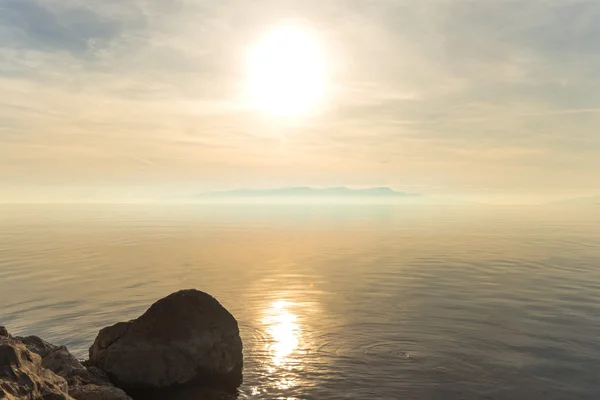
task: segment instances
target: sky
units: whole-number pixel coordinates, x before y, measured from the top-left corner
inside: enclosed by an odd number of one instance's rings
[[[5,201],[75,199],[141,199],[243,187],[264,188],[287,186],[385,186],[426,195],[504,201],[528,201],[600,195],[600,2],[593,0],[470,1],[466,0],[219,0],[0,0],[0,197]],[[292,117],[273,116],[249,106],[244,97],[248,76],[248,49],[286,21],[299,21],[314,34],[327,66],[327,95],[314,113]]]

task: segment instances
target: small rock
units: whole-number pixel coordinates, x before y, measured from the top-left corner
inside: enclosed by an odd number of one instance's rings
[[[193,382],[215,386],[225,389],[233,390],[240,385],[243,359],[242,346],[237,321],[218,301],[208,294],[195,290],[183,290],[170,295],[156,302],[139,318],[102,329],[91,348],[89,364],[104,370],[117,385],[126,389],[141,388],[166,388]]]
[[[131,400],[131,398],[122,390],[113,386],[100,386],[92,384],[87,384],[89,385],[78,386],[69,389],[69,394],[77,400]]]
[[[10,336],[7,330],[4,326],[0,326],[0,337],[10,337]]]

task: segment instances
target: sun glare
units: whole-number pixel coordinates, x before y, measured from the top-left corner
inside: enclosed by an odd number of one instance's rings
[[[248,55],[248,93],[252,107],[272,115],[292,117],[317,111],[325,96],[327,88],[327,74],[325,62],[325,55],[316,32],[309,27],[298,23],[287,23],[274,28],[250,47]]]

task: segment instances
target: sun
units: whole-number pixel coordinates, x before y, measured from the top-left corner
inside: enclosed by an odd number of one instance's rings
[[[324,100],[326,95],[328,82],[325,53],[316,31],[308,26],[295,22],[289,22],[275,27],[249,48],[247,66],[248,70],[247,89],[249,98],[252,108],[260,110],[271,115],[289,117],[303,115],[317,111]]]

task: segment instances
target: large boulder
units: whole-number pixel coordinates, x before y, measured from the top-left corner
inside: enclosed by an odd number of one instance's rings
[[[128,322],[124,322],[102,329],[90,349],[90,365],[96,366],[108,373],[109,377],[120,387],[130,390],[156,388],[169,388],[190,383],[217,387],[229,390],[236,389],[241,382],[242,365],[243,361],[241,340],[237,321],[215,298],[203,292],[195,290],[184,290],[172,294],[156,302],[139,318]]]
[[[0,335],[0,399],[13,400],[72,400],[68,393],[68,386],[66,380],[42,366],[42,357],[28,349],[26,345],[17,339],[9,336],[5,329],[0,329],[4,334]]]

